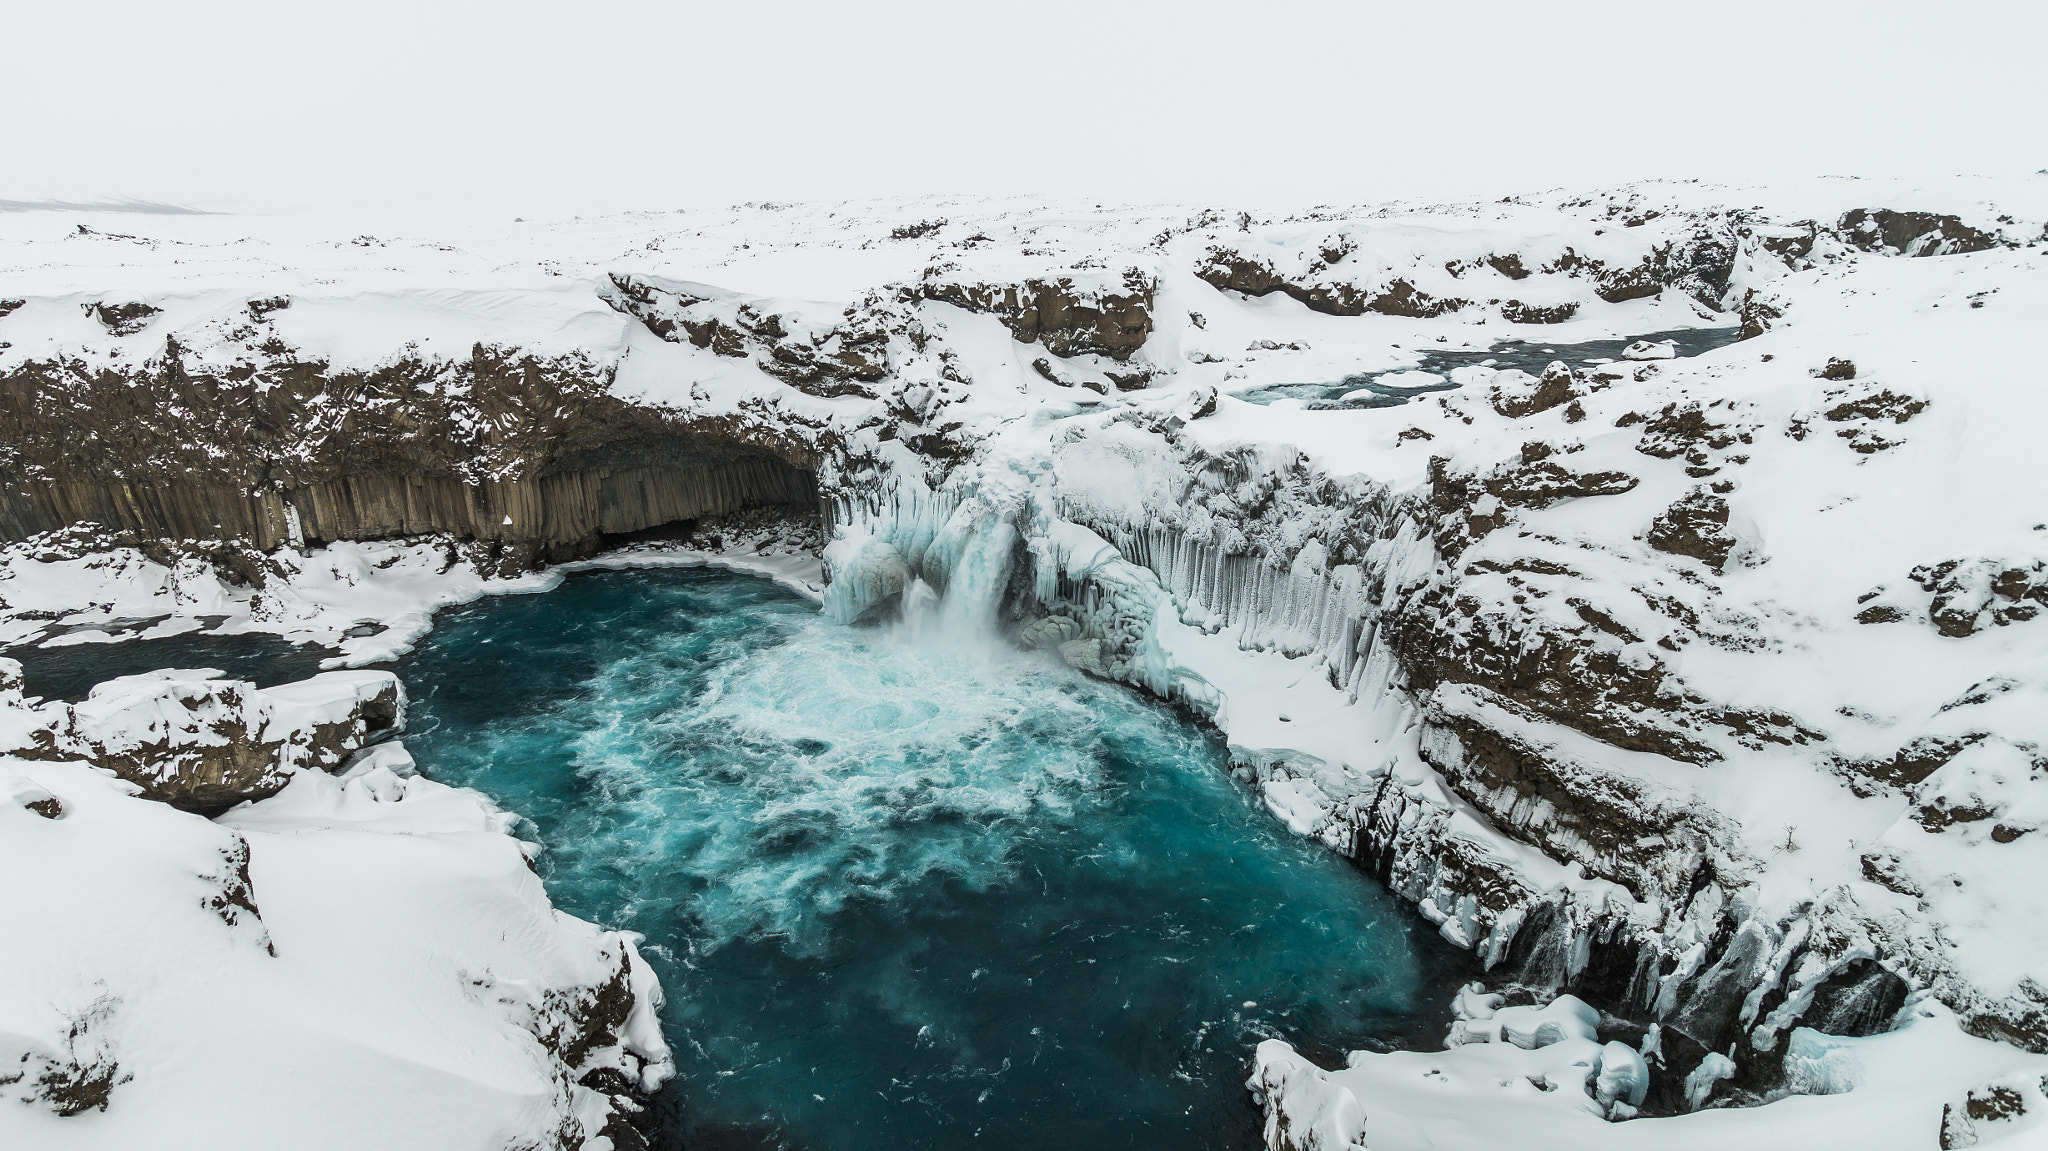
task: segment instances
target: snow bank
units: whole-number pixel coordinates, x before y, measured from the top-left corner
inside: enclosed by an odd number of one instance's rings
[[[1951,1011],[1924,1003],[1900,1031],[1859,1039],[1840,1039],[1802,1030],[1793,1047],[1809,1066],[1803,1090],[1758,1107],[1713,1109],[1669,1117],[1613,1122],[1635,1114],[1646,1068],[1658,1060],[1620,1042],[1599,1043],[1573,1026],[1544,1042],[1462,1042],[1444,1051],[1352,1052],[1344,1068],[1325,1072],[1277,1040],[1259,1045],[1249,1086],[1265,1109],[1268,1148],[1368,1146],[1373,1151],[1494,1151],[1499,1148],[1639,1148],[1715,1151],[1731,1147],[1854,1147],[1879,1151],[1971,1146],[1979,1123],[1985,1136],[2037,1130],[2046,1113],[2036,1104],[2048,1059],[1964,1034]],[[1507,1008],[1495,1013],[1582,1020],[1587,1009],[1572,999],[1567,1009]]]
[[[482,797],[395,770],[409,762],[395,743],[368,750],[339,774],[299,770],[278,793],[213,822],[147,799],[88,762],[34,762],[0,756],[0,888],[0,1093],[0,1143],[11,1148],[130,1148],[140,1146],[501,1148],[507,1146],[592,1146],[624,1101],[605,1093],[657,1088],[671,1066],[652,1013],[660,993],[630,938],[554,912],[504,814]],[[299,706],[314,724],[378,683],[358,673],[284,690],[278,707]],[[99,701],[160,699],[147,685],[126,683]]]

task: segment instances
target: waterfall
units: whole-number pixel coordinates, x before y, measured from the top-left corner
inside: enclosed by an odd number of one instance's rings
[[[997,635],[997,618],[1009,585],[1019,541],[1015,509],[978,496],[960,497],[899,484],[887,490],[841,499],[834,509],[835,530],[824,556],[830,575],[825,614],[837,623],[853,623],[895,602],[908,617],[914,607],[920,613],[918,628],[933,626],[957,638],[986,639]]]
[[[971,636],[994,636],[996,621],[1009,580],[1019,534],[1010,519],[992,514],[960,533],[958,552],[948,552],[948,575],[942,605],[942,619],[949,631]]]
[[[1089,524],[1044,487],[1001,473],[979,476],[938,491],[890,475],[876,477],[832,504],[833,538],[824,555],[830,574],[825,613],[836,622],[852,623],[905,600],[920,581],[935,600],[935,615],[918,626],[943,628],[957,638],[995,638],[1001,609],[1018,563],[1026,564],[1028,593],[1048,616],[1026,624],[1019,638],[1027,646],[1045,648],[1088,672],[1131,683],[1163,697],[1206,703],[1212,694],[1194,674],[1177,667],[1160,646],[1159,627],[1181,621],[1235,631],[1239,648],[1321,658],[1335,685],[1355,692],[1367,678],[1363,673],[1387,573],[1416,548],[1414,540],[1385,540],[1367,565],[1329,565],[1322,544],[1310,540],[1290,566],[1235,553],[1166,524]]]

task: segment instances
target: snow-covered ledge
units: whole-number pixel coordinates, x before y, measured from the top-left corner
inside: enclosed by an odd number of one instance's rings
[[[214,1145],[349,1149],[395,1145],[492,1151],[509,1146],[601,1146],[673,1069],[656,1017],[661,993],[631,934],[604,930],[553,909],[506,814],[479,794],[419,778],[401,744],[386,741],[326,770],[306,761],[285,765],[281,787],[212,821],[154,800],[88,757],[53,761],[0,756],[0,946],[0,1088],[0,1146],[95,1148]],[[257,693],[250,684],[159,677],[169,688],[201,684],[200,712],[224,710],[223,693],[286,731],[276,744],[301,748],[390,677],[385,673],[345,673]],[[13,734],[50,727],[58,707],[25,705],[16,686],[0,702],[0,724]],[[182,710],[182,696],[155,691],[119,716]],[[126,684],[103,704],[147,685]]]

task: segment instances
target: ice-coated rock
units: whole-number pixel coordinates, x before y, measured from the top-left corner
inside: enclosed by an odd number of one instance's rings
[[[1615,1041],[1603,1045],[1593,1087],[1594,1097],[1611,1111],[1616,1103],[1625,1104],[1632,1112],[1643,1104],[1649,1085],[1649,1068],[1642,1055],[1628,1044]]]
[[[901,594],[912,577],[908,564],[894,545],[887,540],[850,534],[843,534],[826,547],[825,561],[832,578],[827,590],[825,610],[830,617],[842,623],[852,623]]]
[[[1599,1022],[1599,1013],[1575,995],[1561,995],[1544,1007],[1510,1007],[1497,1010],[1491,1018],[1500,1039],[1525,1049],[1538,1049],[1570,1039],[1594,1040]]]
[[[1654,341],[1640,340],[1626,346],[1621,353],[1621,359],[1636,361],[1665,360],[1676,358],[1676,345],[1674,341]]]
[[[1733,1077],[1737,1071],[1737,1065],[1726,1056],[1717,1052],[1708,1052],[1702,1058],[1699,1064],[1687,1075],[1684,1086],[1685,1099],[1689,1109],[1697,1109],[1706,1103],[1711,1096],[1717,1083]]]
[[[1266,1109],[1265,1144],[1268,1151],[1365,1151],[1366,1115],[1354,1093],[1335,1082],[1281,1041],[1267,1039],[1256,1048],[1253,1073],[1246,1086]]]

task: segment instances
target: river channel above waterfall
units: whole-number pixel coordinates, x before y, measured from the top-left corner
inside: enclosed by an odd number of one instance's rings
[[[699,570],[576,575],[548,594],[493,597],[446,613],[401,670],[415,703],[408,745],[428,776],[479,789],[532,822],[522,830],[547,846],[538,863],[558,907],[603,924],[637,930],[668,994],[664,1018],[680,1071],[661,1102],[661,1146],[871,1150],[905,1148],[1254,1148],[1257,1117],[1241,1085],[1256,1041],[1280,1035],[1311,1049],[1437,1038],[1445,1000],[1470,963],[1354,866],[1291,834],[1228,775],[1222,743],[1169,708],[1036,656],[897,628],[848,628],[825,623],[812,604],[762,579]]]

